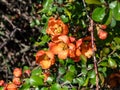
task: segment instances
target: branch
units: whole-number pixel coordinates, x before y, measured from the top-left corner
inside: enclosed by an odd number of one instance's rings
[[[94,24],[92,19],[90,19],[90,25],[88,29],[91,33],[91,39],[92,47],[93,55],[94,65],[96,76],[96,90],[99,90],[99,83],[98,72],[97,61],[95,55],[95,51],[94,48],[95,48],[94,44],[95,46],[94,41],[94,35],[93,24]]]
[[[0,45],[0,51],[11,39],[12,38],[13,38],[16,31],[19,30],[20,32],[21,29],[16,27],[9,18],[3,15],[2,14],[2,18],[5,20],[12,26],[13,30],[10,34],[8,39],[6,40],[5,41],[5,42]]]
[[[88,31],[90,31],[91,35],[91,39],[92,47],[93,54],[94,66],[95,71],[96,75],[96,90],[99,90],[99,83],[98,72],[97,61],[95,55],[95,51],[94,48],[95,48],[94,44],[95,46],[94,41],[94,30],[93,26],[94,28],[94,23],[90,16],[89,16],[88,12],[86,8],[86,5],[84,0],[82,0],[84,6],[86,11],[87,18],[88,18],[90,22],[89,26]]]

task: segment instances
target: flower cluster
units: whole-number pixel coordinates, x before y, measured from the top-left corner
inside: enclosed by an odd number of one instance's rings
[[[79,62],[80,60],[80,56],[83,55],[87,58],[91,58],[91,57],[93,54],[91,39],[91,37],[89,36],[83,38],[77,39],[75,37],[71,36],[68,35],[69,31],[68,26],[61,21],[60,19],[56,19],[53,17],[51,17],[48,22],[48,29],[47,27],[46,32],[49,36],[50,34],[51,40],[48,44],[49,47],[48,50],[39,50],[36,54],[36,63],[38,63],[42,68],[43,69],[49,69],[53,64],[54,66],[56,59],[55,61],[55,57],[56,55],[59,59],[66,60],[64,59],[71,58],[75,62]],[[96,50],[96,47],[93,49]]]
[[[15,68],[13,71],[13,77],[12,81],[11,81],[7,83],[3,80],[0,80],[0,88],[2,86],[4,90],[18,90],[18,89],[22,84],[23,83],[21,77],[25,75],[23,74],[30,76],[31,71],[29,69],[25,70],[24,71],[23,73],[21,68]]]

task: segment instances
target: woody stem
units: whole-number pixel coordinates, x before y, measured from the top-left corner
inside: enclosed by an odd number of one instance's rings
[[[94,67],[96,75],[96,90],[99,90],[99,83],[98,72],[97,61],[95,55],[95,51],[94,48],[95,48],[94,44],[95,46],[94,41],[94,33],[93,24],[94,24],[92,19],[90,19],[90,25],[88,29],[91,33],[91,37],[92,49],[93,53]]]

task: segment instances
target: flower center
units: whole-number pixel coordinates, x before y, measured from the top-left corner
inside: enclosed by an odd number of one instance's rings
[[[57,34],[61,34],[62,30],[62,26],[61,25],[57,25],[57,24],[53,27],[55,28],[54,33]]]

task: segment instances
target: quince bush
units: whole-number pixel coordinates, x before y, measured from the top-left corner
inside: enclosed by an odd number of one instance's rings
[[[6,83],[2,80],[0,80],[0,85],[2,89],[4,88],[10,90],[9,87],[12,87],[12,90],[27,90],[31,89],[40,90],[73,90],[92,89],[96,88],[96,90],[100,89],[109,88],[114,88],[120,85],[120,75],[119,71],[120,65],[120,54],[119,56],[120,48],[120,39],[119,37],[120,33],[119,29],[120,25],[120,16],[119,18],[120,2],[117,0],[89,0],[91,1],[85,0],[80,1],[78,0],[37,0],[37,4],[33,4],[33,15],[36,11],[36,13],[40,18],[35,17],[35,20],[31,21],[30,26],[33,27],[43,27],[40,30],[40,35],[36,41],[34,42],[34,46],[38,48],[38,51],[35,53],[36,63],[38,66],[31,70],[30,69],[17,71],[13,72],[14,76],[13,81]],[[90,22],[93,21],[93,23]]]

